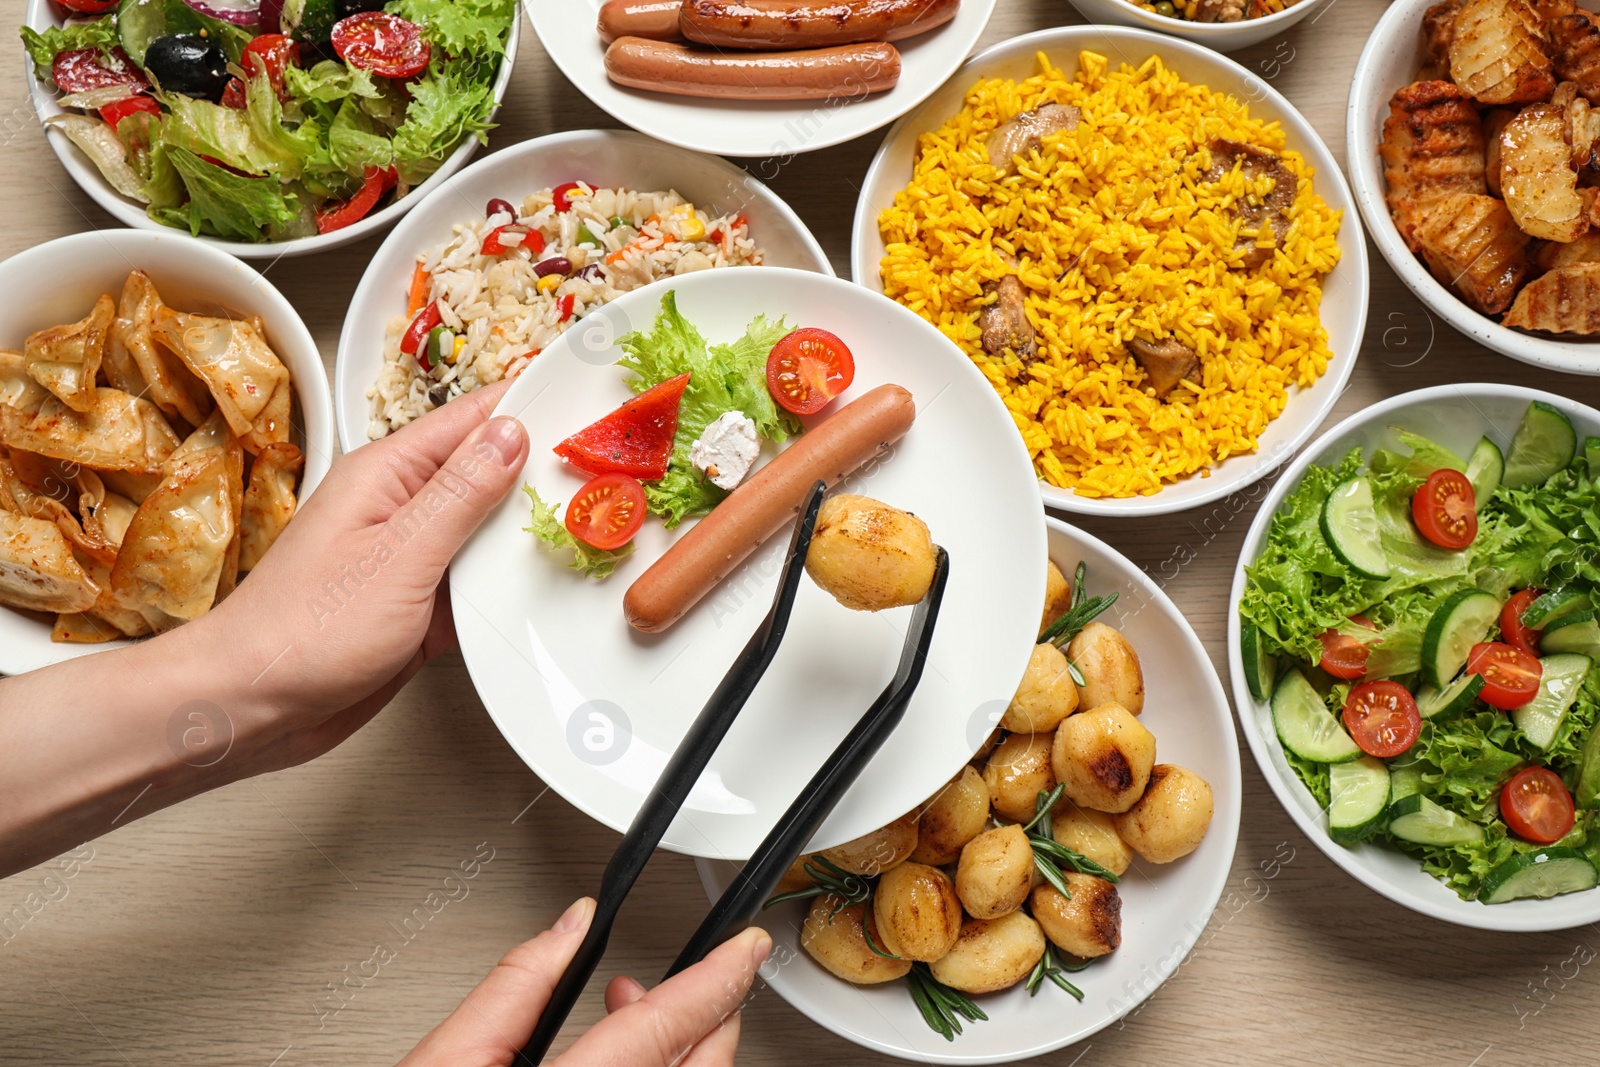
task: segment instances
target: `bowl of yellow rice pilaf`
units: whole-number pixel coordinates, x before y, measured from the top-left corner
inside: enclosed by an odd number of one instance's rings
[[[969,355],[1005,401],[1033,458],[1045,504],[1072,512],[1124,516],[1162,514],[1200,506],[1241,490],[1288,460],[1323,422],[1353,369],[1366,316],[1368,269],[1354,201],[1333,157],[1306,121],[1283,98],[1236,63],[1204,47],[1137,29],[1061,27],[1013,39],[976,56],[936,94],[892,128],[867,174],[856,214],[852,266],[856,281],[901,302],[937,326]]]

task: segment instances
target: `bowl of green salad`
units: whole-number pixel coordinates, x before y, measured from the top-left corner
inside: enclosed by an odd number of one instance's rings
[[[53,150],[70,175],[102,207],[127,226],[148,229],[178,229],[247,259],[319,252],[360,239],[392,223],[422,196],[460,169],[487,137],[510,77],[519,37],[514,0],[30,0],[20,32],[34,106]]]
[[[1344,421],[1301,454],[1275,486],[1248,533],[1233,586],[1229,646],[1235,701],[1247,743],[1283,807],[1325,854],[1368,887],[1420,913],[1466,926],[1509,931],[1555,930],[1600,921],[1600,481],[1600,411],[1551,394],[1505,385],[1463,383],[1401,394]]]

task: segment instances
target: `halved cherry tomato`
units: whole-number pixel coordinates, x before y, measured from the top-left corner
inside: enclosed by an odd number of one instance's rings
[[[1442,548],[1458,550],[1468,547],[1476,537],[1478,526],[1474,490],[1466,475],[1456,470],[1442,468],[1433,472],[1417,490],[1412,501],[1413,517],[1420,533],[1429,541]]]
[[[1538,659],[1529,653],[1502,642],[1479,642],[1470,650],[1466,666],[1467,673],[1484,677],[1484,685],[1479,695],[1484,702],[1501,710],[1513,710],[1529,703],[1537,695],[1542,677],[1542,669]]]
[[[592,475],[616,472],[647,481],[659,480],[666,474],[677,428],[682,397],[692,375],[687,372],[663,382],[627,401],[617,409],[559,443],[552,451],[576,467]]]
[[[410,78],[420,73],[427,67],[431,57],[431,46],[423,36],[421,27],[409,21],[381,11],[365,11],[350,16],[333,25],[330,37],[333,48],[339,57],[354,66],[384,77],[395,79]]]
[[[555,209],[558,213],[564,213],[571,210],[571,194],[583,187],[591,189],[597,188],[590,183],[585,182],[571,181],[555,186],[552,190],[552,198]]]
[[[117,7],[120,0],[56,0],[65,8],[72,11],[85,14],[103,14]]]
[[[148,81],[122,49],[116,47],[106,54],[93,47],[62,51],[55,56],[52,66],[52,80],[63,93],[74,94],[113,86],[126,85],[141,91],[150,87]]]
[[[1355,680],[1365,675],[1369,647],[1358,638],[1334,628],[1330,628],[1318,636],[1324,650],[1319,663],[1320,668],[1333,677],[1343,680]],[[1376,626],[1364,616],[1351,616],[1349,621],[1370,630],[1376,630]]]
[[[1543,631],[1526,626],[1522,620],[1522,615],[1540,595],[1540,590],[1529,588],[1512,595],[1502,608],[1499,621],[1503,640],[1531,656],[1537,656]]]
[[[381,197],[397,183],[397,173],[394,167],[384,168],[366,167],[362,188],[350,200],[329,206],[317,214],[316,221],[319,233],[326,234],[349,226],[363,218],[369,213]]]
[[[280,34],[260,34],[251,40],[243,51],[241,66],[252,77],[264,74],[281,100],[286,94],[285,71],[289,66],[300,66],[300,44],[286,35]]]
[[[1502,790],[1499,802],[1502,817],[1512,832],[1528,841],[1540,844],[1551,844],[1567,835],[1575,824],[1575,807],[1574,802],[1562,779],[1551,770],[1541,767],[1528,767],[1514,775]]]
[[[160,106],[150,97],[142,95],[134,95],[106,105],[99,109],[100,117],[115,129],[122,119],[136,113],[161,114]]]
[[[577,539],[598,549],[608,550],[620,548],[631,540],[642,526],[647,513],[644,487],[636,478],[620,473],[608,473],[599,476],[586,483],[568,504],[565,512],[564,523],[569,533]]]
[[[1411,693],[1398,683],[1387,679],[1357,684],[1348,694],[1343,712],[1343,721],[1352,738],[1361,750],[1371,756],[1387,759],[1404,753],[1415,743],[1420,733],[1421,719],[1416,703]]]
[[[424,371],[432,370],[423,341],[433,329],[441,324],[442,316],[436,300],[427,304],[415,317],[400,341],[400,349],[402,353],[416,358]]]
[[[852,353],[841,339],[829,332],[814,328],[803,328],[791,332],[776,344],[769,355],[767,366],[767,385],[775,401],[787,410],[799,415],[815,414],[851,385],[855,373]]]

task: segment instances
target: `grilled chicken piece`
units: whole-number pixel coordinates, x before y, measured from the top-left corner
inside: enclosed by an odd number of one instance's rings
[[[1244,0],[1199,0],[1195,10],[1194,21],[1204,23],[1224,23],[1241,21],[1245,13]]]
[[[1449,78],[1449,50],[1454,30],[1454,20],[1463,0],[1444,0],[1426,9],[1422,21],[1425,60],[1422,73],[1425,78]]]
[[[1579,9],[1570,14],[1554,20],[1549,27],[1551,41],[1550,52],[1555,73],[1562,79],[1576,83],[1579,92],[1591,102],[1600,103],[1600,20],[1588,10]]]
[[[1004,358],[1008,352],[1016,358],[1026,361],[1032,359],[1036,353],[1034,331],[1025,311],[1023,286],[1015,274],[1009,274],[997,282],[985,284],[985,291],[995,293],[995,300],[981,309],[978,318],[982,346],[987,353],[998,358]]]
[[[1555,85],[1551,61],[1546,52],[1549,42],[1547,31],[1534,7],[1526,0],[1465,0],[1455,18],[1449,48],[1451,78],[1464,90],[1485,105],[1528,103],[1547,99]]]
[[[1196,352],[1173,337],[1167,337],[1155,342],[1131,339],[1126,343],[1130,353],[1146,374],[1146,385],[1152,389],[1158,399],[1165,399],[1180,381],[1201,382],[1200,359]]]
[[[1017,115],[992,131],[986,142],[990,162],[1007,175],[1016,172],[1016,157],[1027,157],[1040,148],[1045,138],[1059,132],[1075,130],[1082,114],[1077,107],[1057,104],[1046,104]]]
[[[1424,211],[1415,231],[1421,254],[1439,280],[1459,294],[1470,306],[1491,315],[1506,309],[1532,269],[1529,253],[1530,238],[1517,227],[1504,203],[1494,198],[1476,194],[1454,194],[1432,202]]]
[[[1507,326],[1554,333],[1600,334],[1600,263],[1579,263],[1552,270],[1536,279],[1521,290],[1503,322]]]
[[[1561,242],[1570,242],[1589,229],[1588,206],[1577,187],[1577,174],[1571,165],[1572,147],[1567,142],[1567,110],[1554,103],[1528,106],[1507,124],[1500,137],[1500,182],[1506,205],[1517,226],[1532,237]]]
[[[1384,124],[1380,151],[1385,167],[1386,200],[1400,232],[1414,252],[1418,248],[1412,232],[1423,211],[1432,201],[1453,193],[1486,193],[1484,129],[1473,101],[1450,81],[1421,81],[1402,88],[1390,99],[1390,113]]]
[[[1275,244],[1281,243],[1290,226],[1289,213],[1293,206],[1297,190],[1297,181],[1278,156],[1266,151],[1237,142],[1218,138],[1210,141],[1211,165],[1202,175],[1204,180],[1214,182],[1220,180],[1238,166],[1246,179],[1254,181],[1266,176],[1273,178],[1273,188],[1264,198],[1251,195],[1234,203],[1232,210],[1242,225],[1234,247],[1244,253],[1243,266],[1247,269],[1254,269],[1271,260],[1274,248],[1258,247],[1258,235],[1264,224],[1270,227]]]

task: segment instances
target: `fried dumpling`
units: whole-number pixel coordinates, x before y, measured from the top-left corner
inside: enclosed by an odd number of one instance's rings
[[[1553,333],[1600,334],[1600,263],[1577,263],[1548,271],[1522,289],[1503,321],[1507,326]]]
[[[1448,45],[1451,79],[1474,98],[1488,105],[1534,102],[1548,98],[1555,85],[1552,64],[1545,51],[1548,43],[1547,32],[1534,8],[1525,0],[1466,0],[1457,11]]]
[[[1532,270],[1528,236],[1518,229],[1505,205],[1491,196],[1472,194],[1456,194],[1436,201],[1425,210],[1415,232],[1423,256],[1437,278],[1478,310],[1494,315],[1504,310]]]
[[[1402,235],[1415,252],[1416,243],[1413,231],[1423,209],[1438,198],[1456,193],[1486,193],[1484,128],[1477,109],[1470,98],[1449,81],[1421,81],[1401,88],[1391,97],[1389,117],[1384,122],[1380,149],[1386,181],[1386,201]]]
[[[100,619],[89,613],[59,614],[51,630],[51,641],[59,643],[103,643],[125,636],[107,621]]]
[[[9,511],[0,511],[0,604],[26,610],[69,613],[86,610],[95,603],[100,591],[75,558],[66,537],[54,523]]]
[[[115,316],[115,303],[109,295],[102,295],[88,316],[76,323],[51,327],[28,335],[24,345],[26,372],[69,407],[79,413],[93,410],[96,382],[108,334]]]
[[[189,368],[204,381],[235,435],[242,437],[272,432],[274,420],[280,422],[284,440],[287,436],[289,373],[250,321],[204,316],[179,312],[163,307],[156,313],[156,336],[182,359]],[[279,390],[284,393],[278,408],[272,405]]]
[[[22,356],[0,352],[0,445],[100,469],[157,471],[180,442],[155,404],[121,391],[103,387],[95,390],[93,407],[87,412],[74,411],[24,373]]]
[[[242,525],[243,544],[238,568],[245,572],[252,571],[292,518],[296,508],[295,483],[305,461],[301,451],[294,444],[279,443],[267,446],[256,459],[250,475],[249,485],[245,492]]]
[[[181,418],[192,426],[199,426],[208,415],[213,405],[206,383],[196,376],[178,355],[156,341],[156,318],[165,307],[159,294],[148,276],[141,271],[132,271],[125,282],[107,347],[107,377],[113,387],[146,396],[170,418]],[[120,384],[116,378],[128,376],[130,365],[137,373],[138,389]]]
[[[161,484],[161,476],[159,470],[154,472],[143,472],[97,469],[93,472],[100,478],[109,492],[113,492],[129,500],[136,505],[140,503]]]

